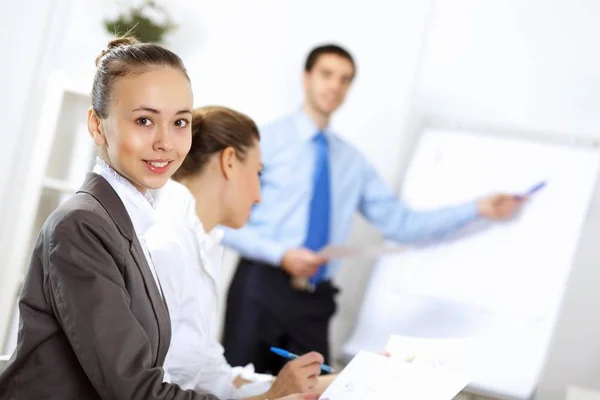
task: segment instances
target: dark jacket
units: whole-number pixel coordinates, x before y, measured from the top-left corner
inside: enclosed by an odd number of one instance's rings
[[[163,364],[171,338],[169,315],[123,203],[105,179],[95,174],[89,174],[81,189],[70,199],[58,207],[47,220],[38,237],[19,302],[20,322],[17,348],[7,367],[0,376],[0,399],[31,400],[85,400],[92,399],[137,400],[170,399],[209,400],[217,397],[183,390],[175,385],[163,383]]]

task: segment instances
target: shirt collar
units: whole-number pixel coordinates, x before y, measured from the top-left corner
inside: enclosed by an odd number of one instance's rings
[[[107,163],[99,157],[97,157],[93,172],[103,176],[115,191],[123,203],[133,223],[134,229],[138,237],[143,236],[148,229],[155,223],[155,216],[154,203],[152,197],[149,193],[143,194],[132,184],[125,178],[116,171]]]
[[[218,228],[214,228],[214,229],[207,233],[205,232],[201,223],[200,224],[200,228],[203,235],[200,235],[200,242],[204,247],[207,251],[220,244],[221,241],[224,234],[224,231]]]
[[[213,247],[219,245],[224,234],[223,230],[216,228],[207,234],[202,224],[196,213],[196,202],[194,196],[185,185],[173,180],[169,180],[165,186],[159,191],[157,204],[159,212],[169,219],[173,217],[180,220],[183,219],[189,228],[195,231],[198,235],[198,242],[204,250],[208,251]]]
[[[329,127],[323,129],[319,129],[315,123],[305,111],[301,105],[296,111],[293,115],[294,122],[298,130],[301,139],[305,140],[309,140],[313,138],[318,132],[323,132],[327,136],[332,133]]]

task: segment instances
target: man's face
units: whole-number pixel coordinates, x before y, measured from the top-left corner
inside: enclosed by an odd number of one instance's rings
[[[327,116],[334,112],[343,102],[354,76],[354,67],[351,61],[344,57],[334,54],[322,54],[318,58],[315,64],[311,70],[304,73],[304,86],[306,98],[308,105],[316,111]]]

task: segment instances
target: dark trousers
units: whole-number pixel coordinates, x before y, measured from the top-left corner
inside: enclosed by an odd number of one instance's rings
[[[234,366],[242,366],[252,362],[257,372],[277,374],[287,361],[269,351],[271,346],[279,347],[300,355],[313,351],[321,353],[329,363],[329,322],[336,310],[335,295],[338,291],[329,281],[319,284],[314,292],[307,292],[292,288],[289,275],[280,268],[249,260],[242,259],[239,263],[228,292],[223,344],[227,361]]]

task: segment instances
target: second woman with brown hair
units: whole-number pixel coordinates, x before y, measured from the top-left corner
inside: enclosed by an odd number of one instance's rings
[[[147,235],[146,240],[162,286],[171,316],[173,338],[165,363],[165,379],[188,389],[207,391],[221,397],[231,398],[271,399],[297,392],[309,392],[317,390],[317,382],[323,357],[317,353],[309,353],[287,364],[271,384],[271,376],[258,376],[246,370],[241,374],[240,368],[232,368],[224,358],[223,349],[218,340],[218,293],[220,286],[222,248],[219,244],[221,233],[216,226],[220,225],[236,228],[245,225],[254,204],[260,201],[260,188],[259,175],[262,168],[258,129],[255,123],[245,115],[224,107],[204,107],[194,111],[192,122],[192,146],[180,169],[157,195],[157,222]],[[242,336],[246,332],[235,332]]]

